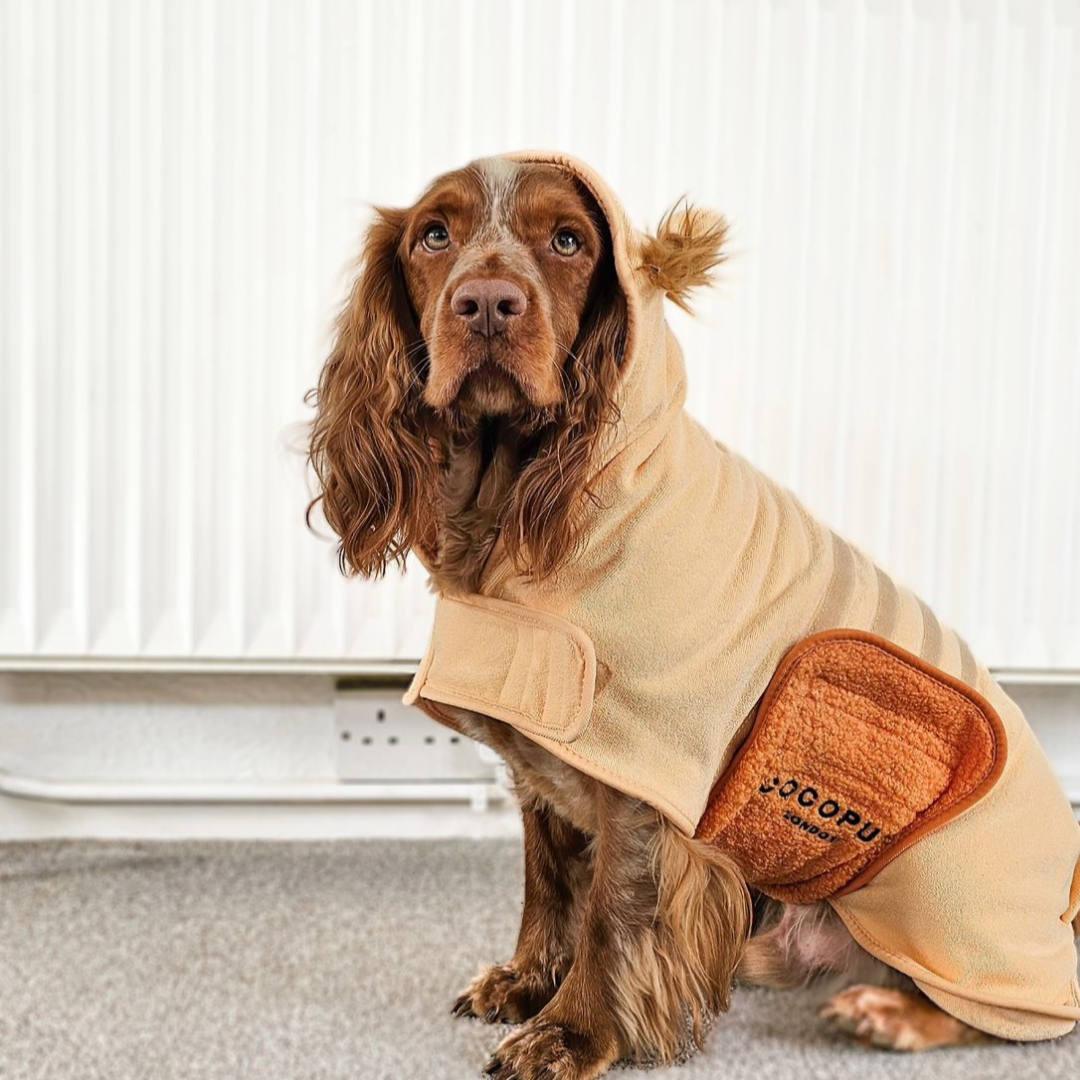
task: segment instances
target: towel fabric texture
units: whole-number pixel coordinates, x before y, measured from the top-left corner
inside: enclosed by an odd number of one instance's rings
[[[940,826],[980,798],[998,780],[1006,761],[1006,737],[999,718],[981,696],[884,639],[865,633],[844,630],[824,632],[805,639],[785,656],[764,695],[752,731],[714,790],[695,835],[735,853],[750,882],[776,899],[803,903],[843,895],[861,887],[923,834]]]
[[[809,513],[793,495],[715,439],[686,413],[683,355],[664,318],[664,298],[639,266],[641,239],[607,185],[586,164],[555,152],[508,155],[564,168],[592,191],[610,227],[616,270],[628,304],[629,331],[619,402],[621,415],[600,449],[583,553],[544,583],[519,575],[497,541],[475,596],[439,598],[431,643],[405,699],[454,727],[442,704],[471,708],[512,725],[570,765],[658,809],[681,831],[725,846],[761,890],[783,899],[827,898],[864,949],[911,977],[940,1007],[977,1028],[1008,1038],[1030,1040],[1062,1036],[1080,1019],[1073,920],[1080,905],[1080,830],[1059,783],[1023,715],[956,634],[941,624],[925,604]]]

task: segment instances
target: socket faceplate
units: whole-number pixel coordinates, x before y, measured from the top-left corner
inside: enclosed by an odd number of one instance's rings
[[[339,688],[335,699],[336,773],[341,780],[383,782],[394,781],[444,781],[490,783],[496,781],[496,765],[489,760],[482,760],[477,744],[432,720],[418,708],[402,705],[398,690]]]

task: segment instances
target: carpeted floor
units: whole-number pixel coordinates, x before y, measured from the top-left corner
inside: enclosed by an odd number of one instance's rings
[[[475,1076],[505,1029],[449,1017],[448,1004],[482,960],[505,959],[512,949],[520,900],[520,865],[516,842],[379,842],[306,843],[42,843],[0,845],[0,1076],[5,1080],[430,1080],[463,1080]],[[884,1080],[888,1078],[1080,1078],[1080,1033],[1054,1044],[987,1047],[910,1056],[865,1050],[821,1029],[815,994],[744,991],[713,1033],[707,1052],[682,1066],[651,1071],[649,1080],[771,1080]]]

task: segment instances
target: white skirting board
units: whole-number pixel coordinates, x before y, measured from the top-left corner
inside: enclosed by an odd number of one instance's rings
[[[400,706],[401,686],[340,691],[332,675],[206,675],[27,672],[0,674],[0,768],[55,784],[76,781],[117,789],[136,781],[146,790],[227,790],[331,791],[338,801],[327,804],[85,805],[0,798],[0,840],[70,837],[183,838],[252,838],[483,836],[516,834],[516,810],[501,788],[493,760],[467,741],[453,744],[449,733],[416,710]],[[1080,806],[1080,747],[1075,736],[1080,715],[1080,684],[1034,681],[1006,684],[1025,711],[1075,804]]]

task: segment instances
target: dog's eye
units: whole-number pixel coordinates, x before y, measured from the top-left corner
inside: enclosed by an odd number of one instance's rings
[[[432,224],[424,232],[422,241],[425,248],[432,252],[444,250],[450,245],[450,236],[446,227],[440,224]]]
[[[573,232],[566,229],[562,229],[557,232],[553,238],[552,243],[552,247],[555,252],[561,255],[569,257],[575,255],[581,247],[581,239]]]

